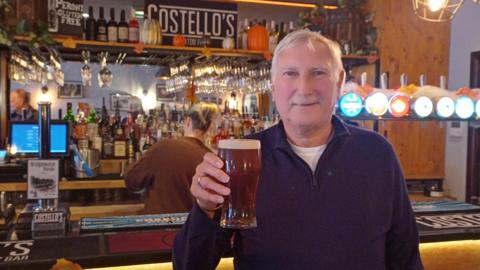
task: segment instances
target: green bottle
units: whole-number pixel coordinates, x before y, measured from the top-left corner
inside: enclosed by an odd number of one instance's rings
[[[96,114],[95,109],[93,108],[91,108],[89,114],[89,115],[87,119],[87,124],[97,123]]]
[[[64,116],[63,120],[66,120],[72,123],[73,126],[75,126],[77,122],[74,114],[72,108],[72,104],[73,103],[69,102],[67,104],[67,111],[65,117]]]

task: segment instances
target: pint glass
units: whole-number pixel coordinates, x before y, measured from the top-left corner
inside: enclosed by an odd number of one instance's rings
[[[253,228],[257,226],[255,209],[256,205],[256,195],[261,169],[261,154],[260,141],[256,140],[242,139],[230,140],[219,140],[218,153],[224,162],[224,170],[230,177],[230,181],[226,184],[231,190],[230,196],[226,196],[222,208],[221,215],[220,226],[226,228],[244,229]]]

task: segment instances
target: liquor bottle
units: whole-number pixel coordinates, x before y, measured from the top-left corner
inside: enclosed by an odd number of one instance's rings
[[[131,43],[135,43],[139,42],[139,24],[135,17],[135,11],[133,8],[131,11],[130,20],[128,24],[128,41]]]
[[[86,120],[87,130],[87,136],[90,143],[94,149],[101,149],[101,142],[99,146],[98,143],[98,139],[95,137],[99,137],[98,124],[96,113],[94,108],[90,108],[89,114]],[[97,140],[95,147],[93,147],[93,145]]]
[[[111,8],[110,11],[110,19],[108,23],[108,29],[107,27],[108,35],[108,41],[111,42],[118,42],[118,26],[116,21],[115,20],[115,13],[114,8]]]
[[[105,105],[105,97],[103,97],[102,100],[102,108],[100,124],[103,127],[108,127],[109,121],[108,113],[107,109]]]
[[[275,29],[275,22],[276,21],[272,20],[270,25],[269,34],[269,49],[271,53],[274,53],[276,47],[278,43],[277,37],[277,33]]]
[[[285,28],[285,23],[283,22],[280,23],[278,38],[278,42],[279,44],[284,37],[285,37],[286,33],[284,30]]]
[[[72,127],[76,124],[76,121],[74,113],[73,114],[72,104],[73,103],[69,102],[67,104],[67,111],[65,117],[62,119],[70,122]]]
[[[48,31],[51,32],[58,32],[58,25],[59,25],[58,21],[59,17],[57,13],[56,6],[56,0],[49,0],[48,3]]]
[[[151,146],[151,139],[149,135],[147,134],[145,137],[145,142],[142,147],[142,154],[148,150]]]
[[[128,163],[130,164],[134,162],[135,160],[135,159],[134,142],[132,137],[131,136],[128,140]]]
[[[114,157],[117,158],[126,158],[127,156],[127,143],[125,139],[123,130],[121,126],[119,125],[116,130],[116,134],[114,140]]]
[[[282,32],[284,33],[284,37],[289,33],[288,28],[289,25],[285,23],[283,26],[283,28]]]
[[[140,41],[144,43],[145,44],[151,44],[152,42],[153,41],[149,38],[149,34],[151,21],[148,16],[144,16],[144,20],[141,28],[140,35]]]
[[[96,22],[94,18],[93,10],[93,6],[89,6],[88,11],[89,15],[87,20],[86,21],[86,31],[85,36],[87,40],[95,40],[96,38]]]
[[[99,41],[106,42],[107,40],[107,23],[105,19],[104,18],[104,11],[103,7],[100,7],[99,12],[99,19],[97,20],[96,27],[97,31],[96,32],[96,40]]]
[[[77,116],[77,123],[75,127],[75,136],[77,140],[78,148],[81,149],[88,149],[89,147],[89,143],[87,133],[87,125],[85,115],[83,111],[80,111]]]
[[[109,130],[108,128],[107,132],[104,133],[102,139],[102,157],[105,159],[110,159],[114,157],[114,148],[113,139]]]
[[[241,34],[241,49],[247,50],[248,48],[248,38],[249,22],[247,18],[244,20],[243,30]]]
[[[291,21],[290,20],[289,25],[288,33],[292,33],[291,32],[295,31],[294,24],[294,23],[295,22]]]
[[[129,26],[125,19],[126,17],[125,10],[122,10],[121,12],[121,16],[120,21],[118,24],[118,42],[125,43],[127,43],[129,39]]]

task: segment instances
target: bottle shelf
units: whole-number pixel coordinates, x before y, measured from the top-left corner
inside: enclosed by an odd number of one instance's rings
[[[114,54],[127,53],[123,62],[131,64],[144,64],[149,58],[151,62],[152,55],[161,57],[169,55],[185,55],[193,57],[203,55],[207,55],[223,57],[231,57],[246,58],[252,61],[258,61],[265,60],[268,53],[262,51],[258,51],[238,49],[229,50],[220,48],[181,47],[166,45],[145,45],[142,43],[131,43],[103,42],[97,41],[76,39],[69,37],[54,37],[57,44],[57,49],[61,55],[62,59],[68,61],[82,61],[81,54],[81,50],[88,50],[93,54],[108,51],[113,57],[117,56]],[[342,58],[345,65],[355,66],[376,63],[379,58],[378,56],[350,55],[344,55]],[[22,36],[17,36],[15,40],[22,41],[28,41],[30,37]],[[91,61],[96,61],[96,57],[92,57]]]

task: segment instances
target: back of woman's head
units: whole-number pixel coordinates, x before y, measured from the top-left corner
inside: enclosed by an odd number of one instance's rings
[[[212,103],[201,102],[196,104],[189,110],[188,115],[192,121],[192,125],[193,129],[197,129],[203,131],[201,132],[206,132],[219,113],[218,106]]]

